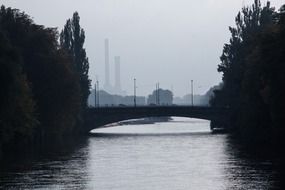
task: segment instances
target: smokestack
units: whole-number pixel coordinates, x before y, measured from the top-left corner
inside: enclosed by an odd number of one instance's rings
[[[107,39],[105,39],[105,82],[104,86],[105,90],[109,90],[110,88],[110,82],[109,67],[109,40]]]
[[[121,83],[120,79],[121,81],[120,74],[120,56],[116,56],[114,57],[115,65],[115,89],[116,93],[120,94],[121,92]]]

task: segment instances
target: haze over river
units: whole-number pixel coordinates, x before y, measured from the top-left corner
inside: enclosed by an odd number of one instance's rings
[[[40,153],[23,155],[20,160],[19,157],[12,157],[3,163],[0,172],[0,189],[61,189],[128,190],[187,190],[191,189],[198,190],[226,190],[243,189],[247,190],[278,189],[281,179],[276,166],[271,159],[253,157],[235,145],[227,134],[211,134],[209,122],[204,120],[181,118],[175,118],[171,121],[144,125],[140,124],[120,126],[93,130],[92,135],[86,139],[77,140],[62,146],[54,147],[51,152],[49,147]]]

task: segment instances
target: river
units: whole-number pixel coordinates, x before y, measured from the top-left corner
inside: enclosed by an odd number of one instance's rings
[[[75,140],[67,145],[44,149],[40,154],[26,154],[19,157],[11,157],[2,164],[0,172],[0,189],[61,189],[128,190],[187,190],[191,189],[198,190],[232,190],[249,189],[253,190],[274,189],[281,189],[280,184],[281,179],[278,173],[277,167],[270,159],[257,157],[249,155],[233,143],[228,134],[212,134],[209,128],[209,122],[204,120],[180,118],[175,118],[171,121],[144,125],[140,124],[120,126],[93,130],[91,136],[85,139]]]

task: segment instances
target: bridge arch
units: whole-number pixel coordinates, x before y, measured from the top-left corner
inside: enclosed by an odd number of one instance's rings
[[[90,108],[88,111],[87,121],[85,127],[85,132],[89,132],[94,129],[99,128],[103,126],[108,124],[126,120],[143,118],[150,117],[184,117],[202,119],[208,120],[213,121],[211,120],[216,120],[226,113],[226,110],[222,108],[203,107],[189,106],[143,106],[139,107],[112,107]]]

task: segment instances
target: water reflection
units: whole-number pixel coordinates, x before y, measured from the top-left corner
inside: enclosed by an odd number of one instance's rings
[[[9,156],[1,161],[0,180],[0,189],[40,189],[44,188],[51,189],[73,189],[77,187],[84,188],[86,172],[86,162],[87,154],[86,150],[87,146],[87,139],[66,139],[63,141],[55,141],[41,145],[40,150],[36,149],[40,147],[35,147],[36,150],[31,150],[24,154],[23,153]]]
[[[248,150],[247,147],[243,147],[237,144],[235,140],[227,136],[227,146],[225,146],[225,150],[228,157],[227,159],[227,163],[224,164],[225,170],[227,174],[229,182],[231,185],[231,189],[283,189],[280,183],[282,179],[279,174],[278,170],[281,163],[274,157],[262,154],[256,155],[253,150]]]
[[[51,149],[45,147],[45,151],[33,156],[27,155],[22,159],[15,158],[5,162],[5,167],[1,167],[0,176],[0,189],[18,188],[29,189],[120,189],[126,190],[155,189],[215,189],[220,190],[225,189],[277,189],[280,179],[271,159],[256,158],[244,152],[240,147],[236,146],[228,135],[213,135],[209,130],[209,125],[208,121],[188,120],[174,120],[173,122],[153,124],[149,125],[122,126],[115,128],[108,128],[96,130],[94,135],[84,140],[73,140],[69,145]]]

